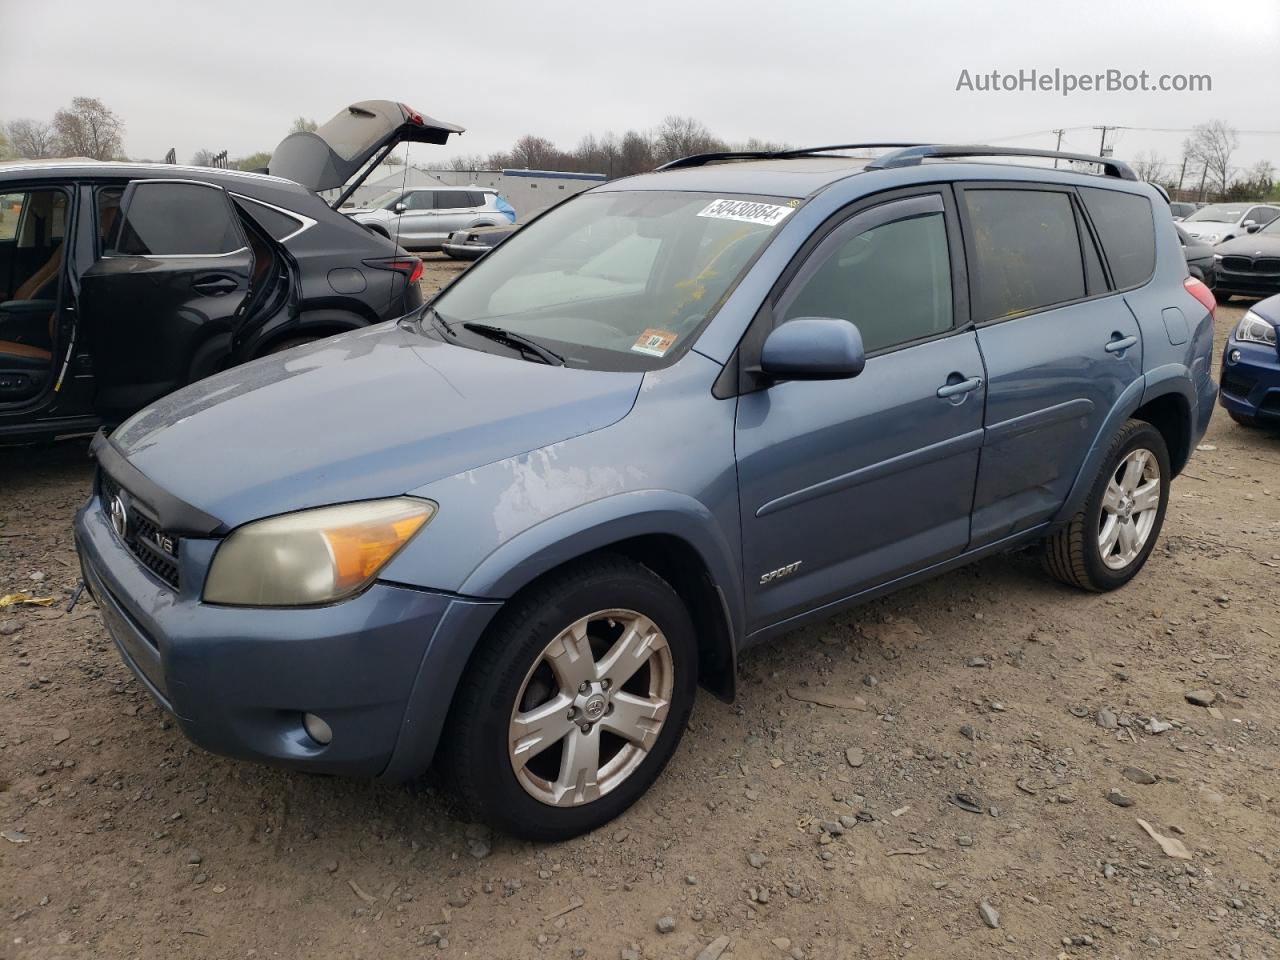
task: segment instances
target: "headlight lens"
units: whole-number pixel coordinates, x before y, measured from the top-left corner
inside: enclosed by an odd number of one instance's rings
[[[205,585],[203,601],[218,604],[253,606],[294,606],[330,603],[360,592],[371,583],[388,561],[435,515],[437,505],[411,496],[317,508],[249,523],[233,531],[217,550]]]
[[[1236,328],[1235,337],[1238,341],[1253,342],[1269,345],[1274,347],[1277,342],[1277,330],[1275,326],[1250,310],[1245,315]]]

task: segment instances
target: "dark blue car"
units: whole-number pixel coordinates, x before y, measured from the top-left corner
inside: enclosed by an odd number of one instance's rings
[[[125,661],[192,740],[215,751],[323,772],[405,779],[433,764],[477,815],[526,838],[559,839],[590,829],[623,812],[653,782],[677,747],[699,685],[731,698],[739,653],[803,624],[1000,551],[1041,543],[1050,573],[1087,591],[1118,589],[1140,571],[1158,540],[1173,477],[1183,468],[1214,411],[1212,294],[1189,274],[1165,199],[1118,160],[1086,157],[1102,174],[983,161],[1001,148],[916,146],[867,161],[841,148],[694,157],[578,195],[521,228],[414,315],[244,365],[163,399],[94,444],[100,476],[74,527],[84,574]]]
[[[1221,372],[1220,403],[1234,420],[1243,425],[1280,427],[1280,338],[1276,335],[1280,326],[1280,294],[1256,303],[1245,315],[1231,333],[1224,350]]]

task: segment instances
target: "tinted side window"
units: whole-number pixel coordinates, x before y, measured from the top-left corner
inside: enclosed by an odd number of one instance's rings
[[[441,190],[436,192],[436,209],[456,209],[474,206],[471,200],[472,195],[469,191]]]
[[[203,255],[227,253],[241,248],[243,244],[226,199],[220,189],[204,185],[166,182],[142,182],[135,185],[115,246],[115,252],[126,255]]]
[[[849,320],[858,327],[867,353],[947,331],[952,326],[952,298],[950,264],[944,216],[939,212],[876,226],[840,244],[798,290],[788,291],[783,303],[780,321],[806,316],[822,316]]]
[[[1100,240],[1117,288],[1124,289],[1144,283],[1153,273],[1155,261],[1155,236],[1151,202],[1143,196],[1098,188],[1081,188],[1080,192]]]
[[[282,240],[299,230],[303,225],[303,221],[254,201],[237,201],[238,205],[261,227],[275,240]]]
[[[410,193],[402,200],[408,209],[413,210],[429,210],[435,208],[435,195],[434,191],[428,190],[423,190]]]
[[[982,321],[1005,317],[1084,297],[1085,284],[1079,237],[1069,195],[1065,193],[1019,189],[987,190],[965,190],[964,195],[973,236],[974,262],[969,265],[973,283],[974,320]]]
[[[475,207],[483,207],[486,203],[486,196],[483,192],[471,191],[468,194],[468,206]]]

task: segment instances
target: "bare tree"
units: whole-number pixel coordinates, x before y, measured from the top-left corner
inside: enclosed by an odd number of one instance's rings
[[[1220,120],[1195,126],[1191,140],[1192,155],[1202,164],[1208,179],[1215,184],[1221,194],[1226,194],[1232,178],[1231,158],[1239,143],[1237,132]]]
[[[511,155],[512,166],[525,169],[553,169],[560,157],[560,153],[552,142],[545,138],[532,135],[525,135],[519,139],[513,147]]]
[[[28,159],[43,159],[54,155],[54,137],[51,125],[43,121],[22,118],[13,121],[7,125],[7,134],[11,149],[20,157]]]
[[[487,168],[486,167],[485,159],[477,154],[467,154],[453,157],[450,162],[450,169],[460,172],[473,171]]]
[[[216,152],[208,149],[199,149],[193,155],[191,161],[192,165],[200,167],[212,167]]]
[[[1165,164],[1163,157],[1153,149],[1136,157],[1133,163],[1133,168],[1140,180],[1151,182],[1159,182],[1162,175]]]
[[[660,163],[668,162],[677,158],[702,153],[713,152],[726,149],[724,142],[713,136],[706,126],[695,118],[675,115],[669,115],[661,123],[654,136],[654,147],[655,159]]]
[[[752,137],[743,143],[733,145],[732,149],[736,151],[749,152],[776,152],[785,151],[792,148],[792,145],[784,142],[765,140]]]
[[[303,132],[315,132],[318,128],[318,124],[314,119],[303,116],[299,116],[294,119],[290,129],[290,133]]]
[[[626,176],[650,170],[656,165],[653,142],[643,134],[634,130],[628,130],[623,136],[619,146],[615,172],[615,176]]]
[[[114,159],[123,153],[122,140],[124,125],[118,116],[99,99],[90,97],[75,97],[69,108],[57,110],[53,119],[53,130],[56,151],[63,156],[83,156],[99,160]]]

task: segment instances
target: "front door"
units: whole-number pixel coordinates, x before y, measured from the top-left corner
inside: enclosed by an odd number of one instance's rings
[[[1101,260],[1074,189],[1033,185],[1016,186],[984,184],[968,186],[960,194],[970,266],[973,317],[988,373],[986,431],[973,513],[973,547],[985,545],[1052,519],[1063,503],[1106,417],[1127,387],[1142,375],[1142,348],[1138,323],[1121,295],[1110,292]],[[1148,246],[1133,245],[1138,258]]]
[[[958,225],[948,188],[863,208],[838,225],[813,250],[764,316],[779,324],[805,315],[848,319],[859,328],[868,357],[863,373],[846,380],[777,383],[739,398],[736,441],[749,631],[758,630],[960,554],[966,547],[982,431],[985,373],[975,334],[967,325]]]
[[[103,418],[119,419],[186,383],[197,349],[211,337],[235,331],[247,301],[254,260],[229,197],[219,186],[194,181],[172,180],[138,180],[127,185],[117,211],[112,209],[112,196],[100,194],[101,220],[112,223],[104,251],[81,279],[81,321],[90,341],[97,384],[95,406]]]

